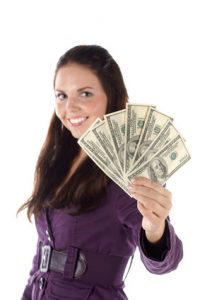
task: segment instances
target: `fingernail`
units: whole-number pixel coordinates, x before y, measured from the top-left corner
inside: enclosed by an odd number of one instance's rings
[[[136,182],[136,178],[132,178],[134,179],[131,179],[131,183],[134,184]]]

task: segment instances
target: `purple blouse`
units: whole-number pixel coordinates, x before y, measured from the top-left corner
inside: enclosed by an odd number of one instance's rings
[[[163,253],[162,258],[153,258],[148,255],[143,246],[141,240],[141,225],[142,217],[137,208],[136,200],[130,197],[114,183],[110,182],[108,186],[103,204],[97,209],[91,212],[76,216],[72,216],[63,209],[48,209],[48,217],[46,208],[41,216],[36,221],[36,225],[38,233],[38,242],[36,254],[33,260],[33,264],[28,283],[23,293],[22,300],[79,300],[128,300],[123,290],[123,271],[118,271],[119,275],[115,284],[106,286],[82,281],[81,278],[77,279],[68,279],[64,277],[62,273],[53,271],[41,272],[39,268],[41,252],[40,248],[41,244],[50,246],[59,251],[65,251],[70,247],[75,247],[83,251],[105,255],[109,257],[115,256],[127,259],[134,254],[137,246],[139,248],[141,259],[148,271],[157,274],[161,274],[169,272],[176,269],[183,255],[182,243],[176,235],[170,222],[167,220],[166,224],[168,229],[166,235],[168,246]],[[100,274],[93,264],[94,273],[93,277],[102,277],[106,274]]]

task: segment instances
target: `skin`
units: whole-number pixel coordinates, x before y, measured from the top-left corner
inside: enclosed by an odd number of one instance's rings
[[[137,203],[138,210],[139,210],[143,217],[142,226],[145,232],[147,238],[150,242],[154,243],[160,240],[164,232],[165,226],[165,221],[171,209],[172,205],[172,196],[170,191],[169,191],[160,184],[156,182],[153,182],[146,178],[142,177],[135,177],[129,185],[129,189],[132,196],[136,199]]]

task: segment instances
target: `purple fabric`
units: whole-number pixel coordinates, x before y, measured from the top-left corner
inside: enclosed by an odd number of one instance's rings
[[[163,261],[154,260],[146,256],[143,251],[140,243],[141,223],[142,217],[137,208],[137,204],[135,200],[131,198],[115,184],[112,181],[108,186],[106,196],[102,206],[96,210],[79,216],[71,216],[62,209],[50,209],[49,216],[53,236],[49,233],[48,224],[45,214],[35,221],[39,237],[36,254],[33,260],[33,266],[30,275],[29,282],[23,293],[22,300],[70,300],[74,299],[85,300],[128,300],[123,290],[124,284],[122,280],[119,284],[107,287],[83,282],[80,280],[69,280],[64,278],[62,274],[50,271],[46,273],[42,273],[38,270],[39,266],[40,253],[39,248],[40,243],[50,245],[57,250],[64,251],[71,246],[95,253],[125,257],[129,257],[134,254],[137,246],[141,255],[141,259],[148,270],[153,273],[160,274],[166,273],[175,269],[182,258],[183,253],[182,244],[176,235],[172,226],[168,220],[169,234],[169,240],[170,248]],[[93,276],[105,276],[96,270]],[[124,274],[120,274],[121,279]]]

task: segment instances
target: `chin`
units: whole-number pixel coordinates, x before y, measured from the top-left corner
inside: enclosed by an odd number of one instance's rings
[[[86,126],[83,128],[78,129],[78,128],[74,130],[70,130],[71,133],[74,138],[78,139],[86,132],[89,127],[90,126]]]
[[[84,132],[79,133],[81,132],[74,132],[70,131],[72,136],[76,139],[78,140],[80,138]]]

